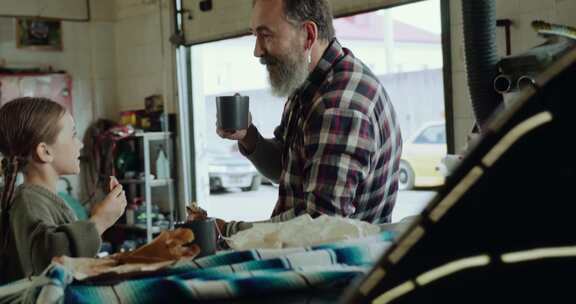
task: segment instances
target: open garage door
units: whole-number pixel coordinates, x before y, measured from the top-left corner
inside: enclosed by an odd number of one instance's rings
[[[245,35],[249,33],[249,23],[252,4],[252,0],[217,1],[213,0],[182,0],[183,38],[182,44],[188,45],[192,45]],[[419,0],[331,0],[335,17],[348,15],[415,2]]]

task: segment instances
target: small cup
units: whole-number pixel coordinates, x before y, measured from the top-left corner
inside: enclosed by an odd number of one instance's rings
[[[201,251],[197,257],[202,257],[214,254],[217,248],[217,239],[216,222],[214,218],[205,218],[207,219],[190,221],[176,224],[175,227],[178,228],[187,228],[192,230],[194,234],[194,239],[190,244],[195,244],[199,246]]]
[[[222,96],[216,97],[217,115],[217,127],[226,130],[240,130],[248,128],[249,120],[249,96],[241,96],[239,93],[232,96]]]

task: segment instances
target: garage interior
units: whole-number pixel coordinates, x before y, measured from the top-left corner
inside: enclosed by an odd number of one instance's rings
[[[421,102],[410,107],[434,114],[414,123],[415,115],[405,118],[411,125],[402,130],[405,141],[415,141],[427,126],[439,126],[443,158],[430,169],[441,181],[418,180],[411,165],[405,162],[406,188],[401,191],[395,207],[402,210],[388,227],[395,237],[383,240],[386,248],[353,276],[328,286],[289,290],[274,287],[274,278],[264,277],[261,284],[270,284],[269,294],[239,293],[227,298],[205,294],[185,294],[175,285],[162,290],[176,290],[174,294],[130,301],[145,302],[169,298],[176,301],[197,300],[218,303],[262,301],[329,303],[380,303],[461,302],[514,301],[525,298],[530,302],[574,298],[561,274],[573,269],[576,253],[569,227],[574,208],[570,203],[570,190],[576,175],[573,159],[576,151],[564,141],[574,128],[569,122],[576,111],[570,98],[576,70],[576,0],[421,0],[330,0],[335,18],[341,18],[342,34],[357,35],[345,21],[367,22],[369,13],[393,25],[387,11],[411,5],[437,3],[439,32],[403,26],[426,44],[433,40],[438,51],[430,51],[441,65],[428,67],[415,77],[407,67],[396,69],[397,76],[437,81],[438,86],[428,88],[429,82],[422,81]],[[208,89],[208,77],[211,65],[206,52],[222,57],[239,50],[250,34],[251,1],[169,0],[50,0],[50,4],[32,0],[3,0],[0,4],[0,105],[21,94],[60,94],[59,100],[71,110],[84,143],[81,175],[63,177],[60,187],[69,200],[87,211],[90,201],[102,196],[103,175],[120,172],[131,201],[122,222],[105,234],[108,253],[132,250],[153,240],[160,232],[186,220],[188,207],[196,203],[212,216],[226,219],[240,215],[249,221],[270,213],[279,188],[261,177],[250,164],[241,161],[237,150],[213,164],[217,154],[211,148],[215,111],[204,100],[233,92]],[[57,22],[60,39],[58,46],[26,47],[21,30],[26,18]],[[0,302],[21,301],[25,291],[40,290],[29,281],[19,285],[0,286]],[[241,185],[224,186],[231,165],[250,174]],[[70,277],[70,288],[63,290],[67,301],[82,301],[82,283]],[[143,276],[127,277],[105,282],[97,292],[113,295],[118,283],[142,280]],[[438,92],[439,110],[426,108],[426,90]],[[261,95],[250,87],[237,89],[251,95],[251,103]],[[258,115],[282,113],[263,104]],[[401,205],[413,190],[419,203]],[[251,47],[245,61],[256,66]],[[215,75],[222,82],[240,83]],[[387,62],[386,53],[374,62]],[[404,45],[415,46],[420,42],[409,40]],[[383,35],[394,35],[394,30],[385,30]],[[269,121],[255,121],[264,126]]]

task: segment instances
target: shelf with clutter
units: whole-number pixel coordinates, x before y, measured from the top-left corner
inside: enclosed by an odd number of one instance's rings
[[[91,141],[85,144],[85,150],[89,151],[90,159],[86,162],[90,167],[90,182],[96,189],[104,187],[109,176],[115,176],[125,191],[128,204],[125,213],[116,224],[103,235],[103,239],[112,243],[112,252],[121,251],[128,251],[152,240],[155,235],[174,226],[176,190],[175,143],[175,134],[173,126],[173,116],[164,113],[158,97],[152,96],[146,99],[146,109],[120,112],[120,123],[109,120],[100,120],[90,127],[87,138]]]
[[[171,152],[165,151],[171,149],[173,138],[171,132],[137,132],[118,141],[114,161],[115,174],[124,188],[128,202],[125,214],[115,228],[123,230],[124,239],[140,239],[139,243],[150,242],[156,233],[173,227],[174,223],[175,180],[172,174],[174,170]]]

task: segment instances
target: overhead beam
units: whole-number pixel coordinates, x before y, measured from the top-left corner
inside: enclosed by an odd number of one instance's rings
[[[243,0],[225,1],[211,0],[211,10],[206,10],[206,0],[182,0],[182,9],[184,40],[181,42],[186,45],[191,45],[220,40],[249,34],[249,25],[251,14],[252,0]],[[335,17],[351,15],[364,12],[416,2],[421,0],[331,0]]]

